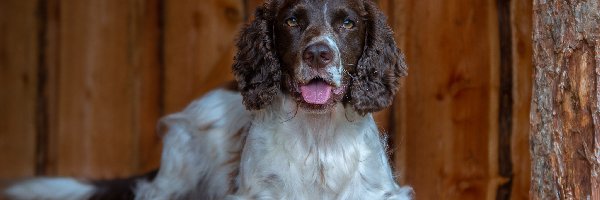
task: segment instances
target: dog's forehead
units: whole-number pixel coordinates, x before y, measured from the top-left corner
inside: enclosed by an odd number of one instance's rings
[[[295,8],[299,7],[310,10],[316,10],[331,11],[337,8],[343,8],[341,7],[357,9],[355,11],[358,13],[364,13],[364,8],[363,4],[365,0],[281,0],[277,2],[276,6],[279,14],[286,14],[286,12]],[[322,12],[312,12],[315,13],[324,13]]]

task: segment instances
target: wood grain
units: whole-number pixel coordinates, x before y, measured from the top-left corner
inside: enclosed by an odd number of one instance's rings
[[[165,58],[165,86],[164,100],[166,113],[171,113],[182,109],[192,100],[221,84],[232,79],[231,68],[234,52],[234,40],[243,21],[245,11],[242,0],[213,0],[203,1],[187,0],[185,1],[165,1]]]
[[[403,153],[405,158],[398,162],[405,165],[406,182],[414,187],[417,199],[492,199],[495,195],[496,173],[494,163],[497,163],[494,145],[498,142],[493,138],[497,130],[497,77],[492,76],[497,69],[498,58],[497,21],[495,10],[495,1],[460,0],[451,2],[413,1],[395,2],[404,17],[394,17],[395,28],[400,30],[401,44],[406,52],[409,69],[409,74],[406,80],[404,101],[396,107],[405,121],[398,123],[406,126],[400,129],[400,138],[405,149]]]
[[[513,44],[513,91],[514,104],[513,105],[513,126],[511,143],[512,147],[511,151],[512,155],[513,171],[513,185],[510,199],[514,200],[529,199],[529,192],[531,169],[531,158],[529,152],[529,117],[531,101],[532,73],[533,69],[532,58],[532,42],[531,38],[532,28],[532,1],[517,1],[513,0],[511,3],[511,17]]]
[[[14,178],[34,175],[36,159],[36,127],[38,72],[39,57],[38,44],[38,26],[36,13],[38,8],[35,0],[9,0],[0,2],[0,88],[0,143],[0,178]]]
[[[72,1],[66,0],[55,3],[50,7],[54,22],[52,29],[55,42],[48,45],[48,52],[54,52],[54,61],[50,67],[55,71],[49,82],[56,85],[51,87],[52,104],[51,108],[50,153],[49,174],[95,178],[103,178],[130,175],[135,169],[135,157],[134,116],[134,83],[135,71],[131,62],[129,15],[130,5],[121,1]]]
[[[162,150],[162,141],[156,131],[156,125],[159,118],[164,114],[163,109],[164,105],[161,104],[162,86],[161,74],[163,69],[161,56],[163,55],[160,50],[161,44],[161,33],[159,21],[161,16],[160,0],[131,0],[130,14],[131,18],[129,23],[131,28],[129,49],[130,53],[129,61],[135,72],[132,77],[133,81],[133,96],[134,128],[133,132],[136,146],[134,150],[137,153],[135,161],[135,168],[136,173],[143,173],[158,168],[160,161],[160,157]]]
[[[62,1],[47,1],[47,44],[45,50],[46,64],[50,70],[45,75],[49,83],[43,88],[49,99],[47,103],[49,118],[48,128],[49,136],[46,171],[50,175],[70,175],[92,178],[106,178],[129,175],[157,168],[160,157],[161,143],[154,129],[161,112],[160,100],[159,31],[158,1],[131,0],[126,2],[118,1],[79,2],[72,4]]]

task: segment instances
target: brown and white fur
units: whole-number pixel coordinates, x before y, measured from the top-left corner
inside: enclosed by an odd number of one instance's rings
[[[164,133],[164,146],[160,169],[155,178],[137,180],[134,189],[135,199],[370,199],[389,199],[406,200],[412,198],[412,188],[399,186],[395,181],[386,153],[384,142],[370,113],[380,110],[390,105],[397,89],[399,78],[407,73],[404,59],[395,43],[391,29],[385,22],[385,17],[370,0],[270,0],[256,10],[256,19],[242,30],[237,44],[238,50],[233,68],[237,83],[236,89],[218,89],[193,102],[183,111],[167,116],[160,121],[160,132]],[[99,193],[111,190],[69,179],[34,179],[9,188],[6,193],[14,199],[77,199],[100,198]],[[61,181],[65,183],[49,190],[47,186]]]

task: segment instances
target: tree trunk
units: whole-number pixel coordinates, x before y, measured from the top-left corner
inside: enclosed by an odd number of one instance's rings
[[[534,82],[531,116],[531,135],[532,175],[530,195],[532,199],[585,199],[600,200],[600,77],[600,0],[534,0]]]

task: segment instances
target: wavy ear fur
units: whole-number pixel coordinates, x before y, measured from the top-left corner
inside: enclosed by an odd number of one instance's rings
[[[270,3],[266,3],[256,9],[254,21],[244,27],[240,33],[237,43],[238,51],[234,59],[233,72],[236,79],[243,98],[244,105],[250,110],[258,110],[263,108],[270,103],[279,91],[281,76],[281,70],[278,58],[275,53],[272,35],[272,23],[274,14],[270,8],[272,7]]]
[[[391,105],[392,101],[399,86],[399,79],[407,74],[407,68],[404,57],[397,46],[393,36],[393,31],[386,23],[386,17],[376,6],[372,1],[365,1],[365,6],[367,13],[367,25],[365,47],[362,55],[358,63],[355,74],[353,76],[350,90],[351,104],[358,113],[363,114],[379,111]]]

